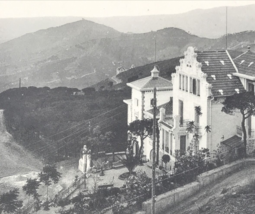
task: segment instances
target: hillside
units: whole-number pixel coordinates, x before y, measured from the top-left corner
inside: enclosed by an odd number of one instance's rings
[[[179,28],[196,35],[201,36],[199,37],[216,38],[225,35],[226,13],[226,7],[216,7],[218,8],[206,9],[199,9],[180,14],[167,14],[146,16],[124,17],[123,16],[117,17],[111,17],[97,18],[87,17],[87,19],[112,27],[117,30],[122,32],[143,33],[147,32],[154,31],[164,28],[173,27]],[[255,6],[252,2],[252,5],[233,7],[228,7],[228,33],[235,33],[250,30],[255,30],[255,25],[253,24],[255,20]]]
[[[154,61],[155,50],[154,45],[155,32],[140,34],[122,34],[111,28],[84,20],[73,23],[28,34],[0,45],[0,69],[2,90],[18,85],[18,78],[22,78],[22,85],[27,86],[32,85],[40,87],[46,86],[53,87],[63,86],[83,88],[115,74],[118,67],[122,66],[127,69],[132,66],[137,66],[147,64]],[[212,45],[213,40],[198,37],[187,33],[179,29],[171,28],[157,31],[157,58],[161,60],[174,57],[179,55],[190,45],[196,45],[199,49],[208,48]]]
[[[6,130],[3,114],[3,110],[1,110],[0,113],[0,133],[1,131],[0,140],[0,154],[1,158],[0,165],[0,178],[18,173],[22,173],[27,172],[32,170],[36,170],[35,171],[40,169],[42,165],[39,160],[34,157],[30,154],[21,146],[17,144],[13,138]]]
[[[34,32],[42,29],[46,29],[50,27],[54,27],[73,22],[82,19],[78,17],[34,17],[32,18],[0,18],[0,43],[6,42],[7,41],[21,36],[25,34]]]
[[[205,50],[224,49],[226,45],[225,37],[214,39],[201,38],[176,28],[168,28],[152,32],[140,34],[124,34],[106,26],[89,21],[81,20],[76,22],[57,27],[47,29],[28,34],[0,45],[0,92],[10,88],[18,86],[20,77],[22,86],[53,87],[65,86],[68,87],[84,88],[109,78],[116,74],[116,68],[123,67],[126,71],[132,67],[141,66],[155,62],[155,35],[156,37],[156,57],[158,61],[174,58],[182,55],[188,46],[192,46],[201,51]],[[246,47],[249,44],[254,44],[254,39],[255,33],[252,31],[228,35],[228,46],[234,49],[240,46]]]
[[[116,137],[112,140],[117,142],[116,150],[122,149],[123,144],[126,140],[127,127],[127,106],[123,103],[123,99],[130,98],[130,90],[108,91],[91,92],[84,95],[72,95],[78,89],[62,87],[52,89],[31,87],[27,88],[23,87],[16,89],[10,89],[0,93],[0,108],[5,110],[4,112],[6,128],[16,142],[44,162],[54,162],[64,157],[77,157],[84,143],[83,138],[90,134],[89,127],[94,128],[99,126],[102,133],[109,131],[116,132]],[[15,150],[9,149],[15,154]],[[109,147],[104,149],[108,151]],[[17,158],[21,157],[17,154]]]

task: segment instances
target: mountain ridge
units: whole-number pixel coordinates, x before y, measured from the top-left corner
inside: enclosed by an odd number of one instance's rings
[[[130,68],[145,65],[155,61],[155,37],[156,39],[156,50],[157,60],[164,60],[183,55],[184,51],[190,46],[194,46],[198,50],[207,50],[224,49],[225,45],[225,38],[223,37],[216,39],[201,38],[185,31],[174,27],[166,28],[156,31],[139,34],[128,34],[122,33],[110,27],[95,23],[92,21],[80,20],[75,22],[27,34],[7,42],[0,44],[0,71],[2,78],[0,81],[1,91],[19,84],[17,79],[21,78],[22,86],[32,86],[42,87],[46,86],[53,87],[65,86],[70,87],[84,88],[115,75],[118,69],[127,70]],[[229,47],[243,48],[243,47],[254,43],[255,31],[247,31],[237,35],[233,34],[228,35],[228,39]]]
[[[216,8],[204,9],[197,9],[189,11],[184,13],[174,14],[165,14],[145,16],[137,16],[133,17],[121,16],[99,18],[91,17],[84,17],[87,19],[110,26],[122,32],[135,32],[140,33],[147,32],[160,29],[166,27],[175,27],[180,28],[186,31],[197,35],[201,37],[212,38],[218,38],[226,33],[226,7],[214,7]],[[251,23],[255,20],[255,4],[249,4],[251,5],[228,7],[228,33],[234,33],[247,30],[255,30],[255,26]],[[133,24],[135,21],[136,25]]]

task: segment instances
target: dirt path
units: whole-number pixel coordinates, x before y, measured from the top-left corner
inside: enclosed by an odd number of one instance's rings
[[[208,186],[203,189],[197,194],[191,197],[175,207],[172,208],[165,212],[160,213],[163,214],[198,214],[198,208],[201,207],[209,202],[211,203],[223,197],[223,194],[221,194],[223,189],[227,191],[231,189],[231,190],[236,189],[241,186],[244,186],[249,183],[253,180],[255,180],[255,166],[248,166],[242,170],[235,173],[226,178],[222,178],[215,183],[212,184]],[[207,213],[206,211],[203,213]]]

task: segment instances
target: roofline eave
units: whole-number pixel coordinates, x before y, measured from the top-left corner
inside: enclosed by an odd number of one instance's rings
[[[153,87],[149,88],[141,88],[140,91],[153,91],[154,89],[155,88],[156,88],[157,91],[164,90],[172,90],[173,88],[174,87]]]
[[[134,84],[128,83],[126,85],[134,89],[141,91],[141,88],[138,87],[133,85]]]
[[[227,49],[226,51],[227,55],[229,59],[234,67],[236,72],[239,73],[237,68],[233,60],[228,51]]]
[[[247,79],[254,81],[255,81],[255,77],[253,76],[248,75],[240,73],[233,73],[233,75],[239,77]]]

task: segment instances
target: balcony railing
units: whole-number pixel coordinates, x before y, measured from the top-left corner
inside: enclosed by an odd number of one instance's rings
[[[188,120],[181,119],[183,120],[181,120],[180,118],[180,121],[179,126],[182,127],[186,127],[188,122],[190,121]]]
[[[251,129],[249,128],[245,131],[247,131],[247,137],[249,138],[253,138],[251,139],[255,138],[255,129]],[[236,129],[236,134],[241,137],[242,137],[243,133],[242,128],[241,126],[237,126]]]

